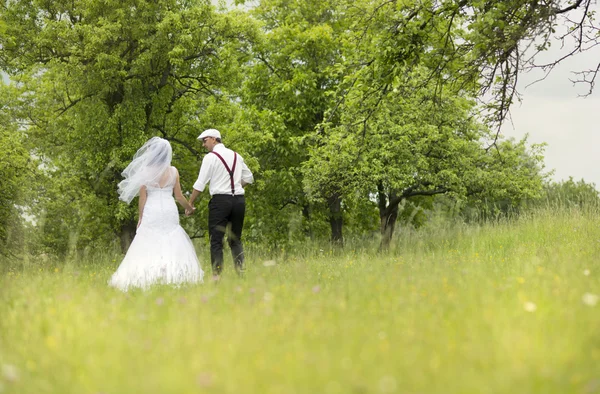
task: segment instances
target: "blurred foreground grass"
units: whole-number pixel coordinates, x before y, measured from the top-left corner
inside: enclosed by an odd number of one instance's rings
[[[600,393],[600,215],[575,211],[545,212],[513,222],[478,226],[455,226],[401,234],[393,251],[382,254],[349,245],[343,253],[309,248],[275,259],[255,251],[248,253],[248,276],[241,280],[228,271],[221,282],[183,288],[157,287],[145,292],[123,294],[105,285],[120,260],[109,257],[92,261],[71,261],[56,265],[31,261],[26,266],[10,268],[0,279],[0,393],[10,393],[374,393]]]

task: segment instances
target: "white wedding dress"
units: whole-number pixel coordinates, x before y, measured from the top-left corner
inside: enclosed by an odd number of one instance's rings
[[[167,184],[162,187],[147,185],[147,199],[143,209],[142,221],[130,246],[122,262],[109,281],[109,285],[125,291],[135,288],[147,289],[151,284],[170,284],[179,285],[185,283],[202,283],[204,272],[200,267],[198,259],[192,243],[188,235],[179,224],[179,215],[173,193],[176,176],[171,176]],[[176,174],[176,169],[172,166],[169,170]]]

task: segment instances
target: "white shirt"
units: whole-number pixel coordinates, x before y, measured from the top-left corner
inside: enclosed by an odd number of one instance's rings
[[[209,152],[203,159],[198,178],[193,187],[196,190],[202,192],[208,182],[210,183],[209,188],[210,195],[221,194],[231,195],[231,185],[230,176],[225,166],[218,156]],[[233,176],[234,182],[235,195],[244,195],[244,190],[241,184],[242,181],[249,184],[253,182],[253,175],[241,157],[238,153]],[[221,143],[214,146],[213,151],[219,154],[225,161],[231,170],[234,160],[234,152],[226,147]]]

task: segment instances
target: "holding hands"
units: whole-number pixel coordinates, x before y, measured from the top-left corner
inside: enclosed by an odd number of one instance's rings
[[[189,217],[190,216],[195,212],[194,203],[194,202],[200,193],[197,189],[193,189],[192,193],[188,201],[187,199],[187,203],[189,206],[189,210],[187,206],[185,210],[185,215]]]
[[[189,217],[190,216],[194,213],[195,209],[188,201],[189,207],[186,207],[185,211],[185,215]]]

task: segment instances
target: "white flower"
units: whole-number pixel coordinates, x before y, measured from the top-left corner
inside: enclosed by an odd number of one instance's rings
[[[582,297],[582,302],[586,305],[591,306],[595,306],[598,302],[600,297],[597,295],[590,293],[585,293]]]
[[[537,308],[536,304],[532,302],[525,302],[523,306],[525,311],[530,312],[534,312]]]
[[[268,260],[263,262],[263,266],[268,267],[274,266],[276,265],[276,261],[274,260]]]
[[[18,370],[15,366],[8,364],[6,364],[2,366],[2,374],[5,380],[9,382],[15,382],[19,380],[19,374]]]
[[[590,271],[589,269],[585,269],[583,272],[583,273],[585,276],[589,276],[590,275]]]
[[[379,387],[381,392],[386,393],[393,392],[397,389],[397,384],[396,379],[392,376],[387,375],[381,378],[379,382]]]
[[[263,298],[265,302],[269,302],[273,300],[274,296],[273,294],[269,292],[265,292]]]

